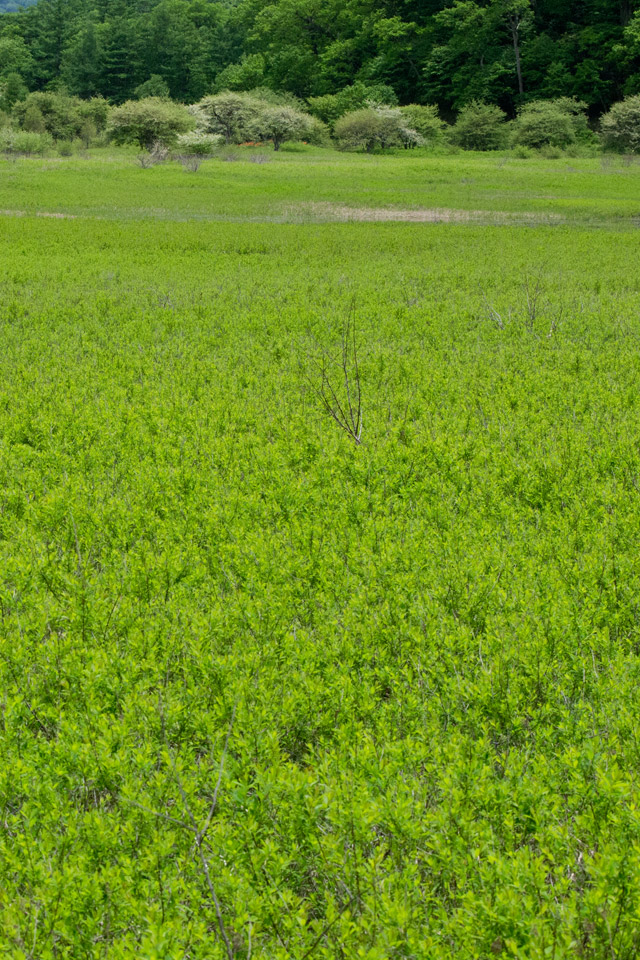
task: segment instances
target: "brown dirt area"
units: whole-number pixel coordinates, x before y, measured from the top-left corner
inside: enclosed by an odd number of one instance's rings
[[[353,207],[331,203],[304,203],[288,210],[291,214],[306,215],[315,219],[345,222],[403,222],[426,223],[533,224],[556,223],[563,221],[559,214],[528,212],[510,212],[479,210],[463,210],[447,208],[397,208]]]

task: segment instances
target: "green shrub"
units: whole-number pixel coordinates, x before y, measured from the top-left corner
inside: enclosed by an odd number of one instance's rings
[[[41,110],[35,103],[31,102],[26,107],[24,112],[18,111],[18,120],[21,121],[21,128],[29,132],[35,132],[42,133],[46,131],[44,117]]]
[[[427,145],[443,141],[446,125],[440,117],[436,106],[428,105],[410,104],[399,109],[408,127],[416,131]]]
[[[309,112],[332,127],[340,117],[371,105],[382,105],[393,106],[397,105],[397,98],[392,88],[384,84],[369,85],[358,81],[353,84],[342,89],[338,93],[308,98]]]
[[[370,106],[363,109],[350,112],[336,122],[334,132],[340,148],[348,150],[363,150],[370,152],[377,148],[383,149],[388,147],[418,145],[423,142],[422,137],[412,128],[407,125],[406,120],[399,108],[381,106],[377,107]]]
[[[597,136],[589,126],[587,115],[587,104],[573,97],[559,97],[552,101],[560,109],[570,116],[575,136],[576,142],[592,145],[597,143]]]
[[[226,90],[216,94],[206,96],[196,104],[189,108],[196,121],[197,129],[206,133],[222,135],[227,145],[242,142],[250,137],[249,127],[256,119],[260,110],[258,101],[246,93]]]
[[[548,147],[563,148],[575,142],[579,134],[584,136],[588,131],[585,113],[585,105],[567,98],[552,100],[537,100],[524,105],[512,126],[512,144],[535,148]]]
[[[74,142],[67,140],[63,141],[57,141],[57,151],[60,157],[68,157],[73,155],[74,151]]]
[[[17,130],[6,127],[0,130],[0,151],[12,155],[44,155],[51,149],[53,142],[50,134],[23,130]]]
[[[633,153],[640,152],[640,94],[626,98],[613,105],[609,112],[602,117],[601,128],[605,147],[616,151]]]
[[[53,143],[51,135],[47,133],[30,133],[26,131],[17,131],[14,141],[13,149],[15,153],[27,155],[45,155],[52,147]]]
[[[11,149],[16,131],[7,125],[0,125],[0,152],[7,153],[11,152]]]
[[[486,151],[499,149],[505,146],[508,138],[508,127],[506,123],[506,114],[499,107],[479,101],[473,101],[462,108],[452,129],[451,136],[452,141],[464,149]]]
[[[519,145],[514,148],[513,153],[516,158],[521,159],[529,159],[534,158],[536,154],[534,150],[525,146]]]
[[[380,143],[380,136],[381,122],[379,114],[370,107],[350,112],[339,118],[335,125],[334,132],[340,149],[365,150],[371,153]]]
[[[293,107],[287,106],[277,106],[263,103],[258,105],[258,111],[250,126],[253,139],[260,140],[271,140],[276,152],[284,142],[304,140],[311,133],[312,127],[311,119],[309,115]]]
[[[130,100],[112,110],[109,120],[109,136],[117,144],[136,143],[143,149],[149,149],[156,141],[166,145],[172,145],[179,135],[186,132],[194,126],[194,119],[183,105],[156,98],[147,98],[143,100]]]
[[[83,121],[89,120],[95,127],[97,133],[101,133],[106,130],[110,107],[107,101],[103,97],[99,96],[85,101],[81,101],[78,108],[79,113]]]
[[[82,101],[74,97],[70,97],[65,94],[46,91],[30,93],[25,99],[16,103],[13,109],[13,113],[21,127],[27,131],[36,132],[46,131],[55,140],[70,140],[80,135],[83,119],[81,112]]]
[[[318,118],[307,113],[307,127],[304,139],[309,143],[316,146],[326,147],[331,145],[331,141],[330,130],[327,124]]]
[[[92,142],[97,137],[97,129],[93,121],[88,118],[84,118],[78,135],[85,149],[88,149]]]
[[[544,144],[539,150],[540,156],[546,159],[560,159],[564,154],[563,150],[559,147],[552,144]]]

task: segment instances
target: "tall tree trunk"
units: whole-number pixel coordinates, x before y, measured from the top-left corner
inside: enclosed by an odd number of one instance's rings
[[[521,63],[519,40],[519,36],[518,34],[520,23],[519,17],[514,16],[511,21],[511,29],[515,56],[519,95],[522,96],[524,92]]]
[[[620,22],[623,27],[627,26],[630,22],[633,11],[632,6],[632,0],[620,0]]]

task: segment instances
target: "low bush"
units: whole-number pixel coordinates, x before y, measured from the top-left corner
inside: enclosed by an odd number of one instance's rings
[[[157,142],[167,145],[173,145],[179,135],[188,132],[195,124],[194,119],[183,105],[156,98],[148,98],[141,100],[130,100],[112,110],[109,120],[109,136],[116,144],[136,143],[143,149],[147,149]]]
[[[520,145],[514,147],[513,153],[516,158],[521,159],[530,159],[536,156],[536,152],[528,147]]]
[[[279,150],[281,145],[286,142],[306,140],[312,133],[314,124],[309,115],[291,106],[276,106],[265,103],[258,103],[257,113],[251,123],[251,132],[253,139],[263,141],[268,140],[272,142],[275,150]]]
[[[188,172],[196,173],[199,169],[203,159],[202,155],[196,155],[193,154],[189,155],[185,155],[178,158],[184,170]]]
[[[382,149],[397,146],[408,146],[419,145],[424,142],[420,134],[407,124],[405,117],[399,108],[387,107],[376,107],[371,105],[366,108],[348,113],[337,121],[334,131],[339,147],[346,150],[363,150],[371,153],[375,148]]]
[[[559,147],[552,144],[545,144],[539,149],[540,156],[546,159],[560,159],[564,155],[564,151]]]
[[[231,91],[222,92],[204,97],[200,102],[188,108],[196,121],[196,130],[211,134],[221,135],[227,145],[240,143],[250,138],[252,125],[260,112],[259,102],[246,93]]]
[[[443,142],[445,138],[446,123],[440,118],[437,106],[429,105],[411,104],[400,108],[400,112],[408,127],[419,134],[425,144],[430,145]]]
[[[326,147],[331,145],[330,129],[328,125],[318,118],[306,113],[306,128],[304,138],[307,142],[315,146]]]
[[[150,148],[140,153],[136,159],[137,164],[144,169],[147,169],[166,162],[169,158],[169,150],[165,144],[160,141],[155,141]]]
[[[562,98],[553,100],[535,100],[522,107],[517,118],[512,125],[512,144],[538,149],[544,147],[564,148],[575,142],[579,137],[586,138],[588,130],[584,104],[569,98]]]
[[[605,148],[623,153],[633,153],[640,152],[640,93],[626,98],[612,106],[608,113],[603,116],[601,122],[601,129]]]
[[[451,133],[451,138],[454,143],[466,150],[473,150],[486,151],[500,149],[506,145],[508,138],[508,126],[506,122],[506,114],[499,107],[479,101],[473,101],[461,109]]]
[[[14,104],[13,113],[20,127],[27,131],[36,133],[47,132],[55,140],[71,140],[79,136],[85,115],[81,112],[82,101],[78,98],[51,91],[40,91],[29,94],[25,99]]]
[[[0,151],[10,155],[20,156],[44,155],[53,147],[53,139],[49,134],[15,129],[6,127],[0,130]]]
[[[177,137],[175,146],[180,153],[193,156],[209,156],[224,142],[224,138],[218,134],[212,134],[196,131],[191,131],[187,133],[181,134]]]
[[[370,105],[377,105],[396,106],[398,102],[395,92],[392,88],[384,84],[368,85],[357,80],[355,83],[342,89],[338,93],[309,98],[308,102],[309,112],[332,128],[338,119],[346,114],[365,108]]]
[[[94,125],[98,134],[105,132],[107,126],[110,108],[108,102],[101,96],[97,96],[85,101],[81,101],[78,107],[78,111],[83,122],[89,122]]]
[[[79,138],[84,148],[87,149],[96,138],[97,134],[97,130],[95,124],[88,118],[84,118],[80,131]]]

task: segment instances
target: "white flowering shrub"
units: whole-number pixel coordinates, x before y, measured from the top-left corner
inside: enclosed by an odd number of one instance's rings
[[[214,152],[222,143],[225,138],[221,135],[208,133],[196,130],[178,136],[176,142],[176,150],[181,153],[190,155],[207,156]]]
[[[424,144],[424,138],[409,124],[399,108],[371,103],[365,108],[347,113],[336,122],[334,132],[340,149],[363,150],[370,152],[377,148],[381,149],[400,146],[418,146]]]

